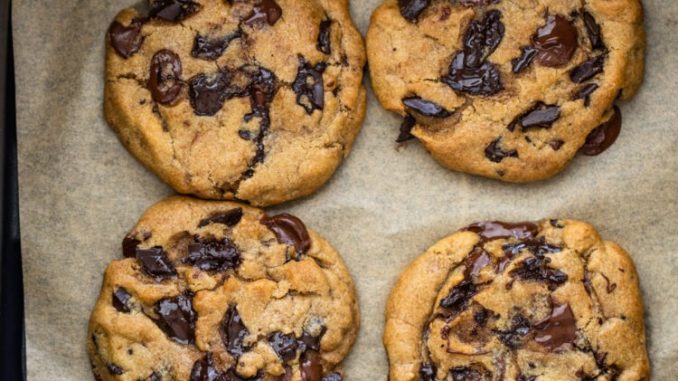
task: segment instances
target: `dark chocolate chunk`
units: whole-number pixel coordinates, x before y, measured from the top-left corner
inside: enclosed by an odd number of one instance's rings
[[[253,10],[246,18],[244,22],[247,25],[252,26],[256,24],[262,24],[265,22],[271,26],[275,25],[282,15],[282,10],[275,0],[260,0],[258,4],[254,6]]]
[[[142,265],[143,271],[148,275],[160,279],[171,277],[177,275],[176,270],[173,264],[167,257],[162,247],[157,246],[149,249],[136,249],[136,257]]]
[[[173,103],[179,95],[183,86],[181,79],[182,71],[182,66],[181,61],[178,55],[170,50],[164,49],[157,52],[153,57],[151,62],[150,75],[147,86],[151,92],[153,99],[157,102],[164,105],[168,105]]]
[[[585,11],[583,14],[584,25],[585,25],[591,45],[594,50],[608,51],[603,41],[600,25],[596,21],[594,17],[588,12]]]
[[[202,228],[211,224],[221,224],[229,227],[233,227],[239,224],[244,214],[244,213],[242,208],[236,208],[225,212],[221,212],[211,215],[211,216],[200,221],[198,228]]]
[[[450,373],[452,381],[491,381],[492,377],[491,373],[481,364],[477,363],[473,363],[471,366],[465,367],[455,367],[450,369]]]
[[[334,372],[324,376],[322,379],[322,381],[342,381],[343,379],[341,374],[336,372]]]
[[[292,87],[297,96],[297,104],[303,107],[310,116],[316,110],[322,110],[324,107],[324,90],[323,73],[327,66],[325,63],[319,63],[314,66],[307,62],[303,57],[299,57],[300,64],[296,78],[292,85]]]
[[[189,88],[190,102],[195,114],[201,116],[212,116],[218,113],[222,108],[226,99],[234,95],[228,91],[231,78],[231,74],[226,71],[221,71],[212,75],[200,74],[194,77],[189,80]]]
[[[129,235],[124,238],[122,242],[122,246],[123,256],[126,258],[132,258],[136,257],[136,252],[137,248],[141,242],[133,236]]]
[[[478,67],[494,52],[501,42],[504,36],[505,28],[501,20],[502,15],[500,11],[496,10],[491,10],[485,14],[484,18],[480,21],[476,20],[471,23],[465,33],[464,38],[463,52],[465,53],[464,66],[469,67]]]
[[[591,102],[590,96],[599,88],[599,85],[592,83],[590,84],[584,85],[578,89],[575,93],[572,98],[573,100],[584,99],[584,103],[585,107],[589,107]]]
[[[480,244],[493,240],[498,239],[513,238],[519,240],[524,240],[536,237],[539,232],[539,227],[535,224],[527,222],[519,223],[514,224],[496,221],[490,221],[486,222],[482,222],[471,225],[461,230],[474,232],[480,236]]]
[[[322,360],[320,356],[317,352],[313,351],[307,351],[301,355],[300,362],[300,368],[302,381],[321,381],[323,373],[323,367]]]
[[[551,261],[551,259],[541,256],[534,256],[526,259],[517,267],[510,272],[511,276],[524,280],[532,280],[547,283],[550,290],[554,290],[566,282],[568,278],[567,274],[559,270],[547,266]]]
[[[122,375],[124,372],[124,370],[119,366],[113,363],[111,363],[107,365],[107,369],[111,375]]]
[[[154,372],[150,375],[149,380],[150,381],[162,381],[162,378],[158,373]]]
[[[143,22],[138,19],[133,19],[129,26],[123,26],[120,22],[114,21],[109,28],[109,36],[111,45],[118,54],[124,58],[128,58],[139,51],[144,39],[143,35],[141,33]]]
[[[306,254],[311,247],[311,240],[307,230],[303,222],[296,217],[286,213],[274,216],[266,216],[262,218],[261,223],[274,233],[279,243],[294,246],[297,255]]]
[[[516,118],[508,127],[509,131],[514,131],[517,125],[521,125],[523,130],[530,128],[549,128],[559,119],[561,114],[559,105],[547,105],[542,102],[537,102],[530,110]]]
[[[578,83],[582,83],[590,79],[603,72],[604,66],[605,56],[601,55],[590,59],[572,69],[570,72],[570,77],[573,82]]]
[[[475,278],[479,276],[482,269],[486,267],[492,263],[492,259],[489,253],[480,247],[475,247],[471,253],[464,262],[465,268],[465,277]]]
[[[120,312],[125,313],[130,313],[131,311],[129,307],[128,303],[132,296],[126,289],[122,287],[117,287],[112,294],[112,304],[115,309]]]
[[[420,98],[422,97],[414,96],[412,97],[404,98],[403,103],[406,107],[408,111],[415,112],[421,115],[429,117],[440,118],[445,118],[451,116],[452,112],[446,110],[442,107],[436,103]]]
[[[228,309],[220,328],[220,332],[222,340],[229,354],[236,358],[237,358],[244,354],[249,348],[245,345],[244,340],[249,334],[248,330],[241,318],[237,310],[237,307],[232,305]]]
[[[189,381],[227,381],[223,374],[216,369],[213,362],[212,353],[207,353],[203,358],[195,362],[191,372]]]
[[[221,240],[213,239],[196,238],[196,240],[188,246],[188,254],[182,261],[204,271],[215,271],[219,272],[237,268],[241,262],[240,252],[233,242],[226,237]]]
[[[320,342],[327,330],[327,328],[323,326],[319,334],[314,336],[305,331],[302,334],[298,341],[300,350],[303,352],[309,351],[313,351],[320,352]]]
[[[403,143],[416,137],[410,133],[416,124],[416,119],[410,115],[407,115],[403,120],[400,127],[400,132],[398,137],[396,140],[397,143]]]
[[[562,304],[554,306],[550,317],[545,321],[536,325],[535,329],[535,333],[534,341],[546,347],[552,351],[557,350],[574,343],[577,337],[577,331],[576,320],[569,304]]]
[[[569,62],[578,46],[578,33],[576,28],[570,21],[559,15],[549,15],[546,20],[546,24],[538,29],[532,40],[534,47],[538,49],[537,60],[541,65],[549,67],[561,67]]]
[[[465,279],[451,290],[447,297],[446,297],[441,301],[440,306],[448,310],[453,314],[459,313],[465,310],[469,306],[471,298],[476,295],[479,290],[477,287],[472,281]]]
[[[559,151],[565,143],[564,141],[560,139],[555,139],[557,140],[552,140],[548,143],[554,151]]]
[[[620,134],[622,122],[622,117],[620,109],[615,105],[612,117],[606,122],[592,131],[588,136],[584,145],[579,151],[588,156],[593,156],[601,154],[614,144]]]
[[[398,3],[401,15],[406,19],[411,22],[415,22],[421,14],[430,4],[431,0],[398,0]]]
[[[286,335],[281,332],[275,332],[268,337],[268,341],[273,349],[283,362],[288,362],[292,360],[296,357],[297,350],[299,345],[296,339],[293,335]]]
[[[499,163],[508,157],[513,157],[518,158],[519,156],[518,151],[514,149],[506,150],[500,147],[501,137],[491,142],[485,149],[485,154],[486,158],[495,163]]]
[[[521,49],[521,56],[517,58],[512,60],[512,72],[516,74],[520,73],[528,67],[532,62],[537,55],[539,51],[535,48],[531,46],[526,46]]]
[[[562,251],[562,247],[555,246],[547,243],[544,237],[538,239],[530,238],[517,243],[511,243],[503,245],[502,249],[505,255],[512,257],[518,255],[521,251],[526,250],[536,256],[542,256],[546,254],[558,253]]]
[[[482,327],[483,326],[485,325],[490,317],[490,311],[486,309],[481,307],[479,310],[474,313],[473,317],[475,322]]]
[[[268,133],[270,126],[270,116],[269,107],[277,90],[277,79],[273,73],[266,69],[262,68],[258,68],[256,72],[251,75],[251,82],[247,89],[246,93],[250,98],[252,113],[245,115],[245,121],[249,121],[254,117],[258,117],[261,119],[259,132],[255,139],[256,148],[256,152],[255,156],[249,164],[249,169],[243,173],[243,179],[251,177],[254,173],[253,168],[258,164],[263,162],[265,157],[265,151],[264,140]]]
[[[242,37],[242,31],[239,30],[220,38],[211,39],[205,36],[199,35],[195,37],[193,48],[191,53],[193,57],[208,60],[215,60],[219,58],[228,47],[232,41]]]
[[[201,7],[198,3],[190,0],[150,0],[150,15],[151,17],[173,22],[181,21],[199,11]]]
[[[420,379],[422,381],[436,381],[436,376],[437,370],[435,365],[427,362],[428,363],[422,363],[422,364],[419,371]]]
[[[197,315],[192,306],[192,294],[187,293],[171,298],[161,299],[155,306],[154,311],[158,318],[154,320],[158,326],[169,338],[178,343],[184,345],[193,344],[195,340],[195,323],[197,319]]]
[[[320,24],[319,29],[319,33],[317,43],[317,49],[322,52],[326,54],[331,54],[331,32],[332,20],[323,20]]]
[[[509,329],[505,331],[496,331],[497,336],[502,343],[511,349],[515,349],[521,346],[525,337],[530,333],[531,325],[528,319],[520,313],[513,315],[511,322],[511,325]]]

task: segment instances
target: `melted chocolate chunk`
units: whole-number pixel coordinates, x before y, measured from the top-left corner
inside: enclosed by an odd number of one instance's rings
[[[403,120],[400,127],[400,132],[398,137],[396,140],[397,143],[403,143],[416,137],[410,133],[416,124],[416,119],[410,115],[407,115]]]
[[[551,316],[545,321],[535,326],[535,330],[536,334],[534,338],[535,341],[553,351],[561,349],[571,344],[573,344],[577,337],[576,333],[577,331],[576,320],[569,304],[554,305]]]
[[[136,249],[136,257],[142,265],[143,271],[148,275],[158,279],[162,279],[174,276],[177,274],[174,266],[167,257],[162,247],[157,246],[149,249]]]
[[[231,74],[226,71],[221,71],[213,75],[209,76],[205,74],[200,74],[194,77],[189,80],[189,90],[190,102],[195,114],[199,116],[212,116],[218,113],[223,107],[225,101],[234,95],[229,91],[229,86],[231,79]]]
[[[138,19],[134,19],[129,26],[124,26],[120,23],[116,21],[112,23],[109,29],[109,36],[111,45],[116,52],[122,57],[126,59],[138,52],[143,42],[144,38],[141,33],[143,22]]]
[[[107,365],[107,369],[110,374],[113,375],[122,375],[124,372],[124,370],[119,366],[113,363],[111,363]]]
[[[465,268],[465,275],[468,279],[468,277],[474,278],[478,277],[483,269],[492,263],[492,259],[489,253],[480,247],[475,247],[474,249],[464,262]]]
[[[527,68],[532,62],[539,52],[537,49],[531,46],[526,46],[521,49],[521,56],[517,58],[512,60],[512,71],[514,74],[518,74]]]
[[[227,238],[223,238],[222,240],[210,239],[196,238],[196,240],[188,246],[188,254],[183,260],[183,262],[194,266],[204,271],[214,271],[219,272],[237,268],[241,262],[240,252],[233,242]]]
[[[476,295],[479,290],[477,287],[472,281],[465,279],[451,290],[447,297],[442,300],[440,304],[441,307],[448,310],[454,315],[463,311],[469,306],[471,298]]]
[[[521,125],[523,130],[530,128],[551,128],[553,124],[559,119],[561,114],[559,105],[547,105],[542,102],[537,102],[534,107],[525,113],[517,117],[508,127],[509,131],[514,131],[517,125]]]
[[[319,334],[315,336],[308,333],[308,332],[304,331],[298,341],[299,347],[302,352],[311,351],[320,352],[320,342],[327,330],[327,328],[323,326],[321,329]]]
[[[591,102],[591,95],[600,87],[596,84],[588,84],[581,87],[576,91],[572,98],[574,100],[584,99],[584,103],[585,107],[589,107]]]
[[[542,256],[546,254],[558,253],[562,251],[562,247],[555,246],[547,243],[544,237],[537,239],[532,238],[513,244],[507,244],[502,247],[504,254],[512,257],[518,255],[521,251],[526,250],[536,256]]]
[[[123,256],[126,258],[132,258],[136,257],[136,252],[137,248],[141,242],[141,241],[132,236],[129,235],[124,238],[122,242],[122,246]]]
[[[319,29],[319,33],[317,43],[317,49],[322,52],[326,54],[331,54],[331,32],[332,20],[323,20],[320,24]]]
[[[504,36],[505,29],[504,24],[500,21],[502,16],[501,12],[497,10],[488,11],[481,21],[473,21],[465,33],[463,50],[465,54],[465,58],[464,63],[466,67],[478,67],[494,52],[501,42]]]
[[[288,362],[292,360],[296,357],[297,350],[299,345],[296,339],[293,335],[286,335],[280,332],[275,332],[268,337],[269,343],[278,356],[284,362]]]
[[[160,300],[155,306],[154,311],[158,317],[155,321],[156,325],[171,339],[176,342],[184,345],[193,344],[195,340],[195,323],[197,319],[197,315],[192,306],[192,294],[186,293],[173,298],[168,298]]]
[[[484,222],[473,224],[461,230],[464,231],[470,231],[479,235],[480,237],[479,245],[492,240],[500,239],[513,238],[519,240],[524,240],[536,237],[539,232],[539,227],[535,224],[527,222],[513,224],[495,221],[493,222]]]
[[[311,246],[311,240],[307,230],[303,222],[298,218],[289,214],[282,214],[274,216],[266,216],[262,218],[261,223],[274,233],[279,243],[294,246],[296,251],[297,256],[307,253]]]
[[[488,145],[485,149],[484,153],[486,158],[495,163],[499,163],[508,157],[513,157],[518,158],[519,156],[518,151],[514,149],[506,150],[500,147],[501,137],[495,140]]]
[[[568,280],[568,275],[559,270],[548,267],[548,265],[552,260],[549,258],[538,256],[534,256],[526,259],[517,267],[510,272],[511,276],[524,280],[530,280],[542,282],[547,282],[549,290],[553,291]]]
[[[223,377],[223,374],[216,369],[213,362],[212,353],[207,353],[203,358],[195,362],[191,372],[189,381],[226,381],[225,377]]]
[[[343,379],[341,374],[336,372],[334,372],[327,375],[322,378],[322,381],[342,381],[342,379]]]
[[[446,110],[439,105],[435,103],[421,98],[422,97],[414,96],[413,97],[405,98],[403,99],[403,103],[406,107],[408,111],[415,112],[424,116],[438,118],[445,118],[451,116],[452,112]]]
[[[300,64],[296,78],[292,85],[293,90],[297,96],[297,104],[301,106],[306,110],[307,114],[311,115],[316,110],[322,110],[324,107],[324,90],[323,73],[327,66],[325,63],[319,63],[313,66],[302,57],[299,57]]]
[[[584,25],[585,25],[591,45],[594,50],[608,51],[603,41],[600,25],[596,21],[594,17],[588,12],[585,11],[583,14]]]
[[[246,18],[244,22],[247,25],[252,26],[256,24],[262,24],[265,22],[271,26],[275,25],[282,15],[282,10],[275,0],[262,0],[256,5],[255,5],[251,13]]]
[[[300,368],[302,381],[322,381],[323,366],[321,356],[317,352],[313,351],[310,351],[303,353],[300,359]]]
[[[190,0],[150,0],[150,15],[152,18],[156,18],[172,22],[176,22],[181,21],[198,12],[201,7],[198,3]]]
[[[606,122],[592,131],[588,136],[584,145],[579,151],[588,156],[593,156],[601,154],[614,144],[620,133],[622,122],[622,117],[620,109],[615,106],[613,116]]]
[[[410,22],[416,22],[417,19],[430,4],[431,0],[398,0],[398,3],[401,15]]]
[[[530,333],[531,325],[528,319],[520,313],[513,315],[509,330],[505,331],[496,331],[497,336],[503,344],[512,349],[516,349],[522,345],[525,337]]]
[[[220,329],[221,338],[229,354],[236,358],[242,356],[250,348],[245,345],[244,340],[250,334],[239,314],[236,306],[230,306],[222,322]]]
[[[545,25],[539,28],[533,39],[533,45],[538,51],[536,59],[541,65],[549,67],[561,67],[569,62],[578,46],[578,35],[577,30],[570,21],[559,15],[549,15]]]
[[[129,307],[128,303],[132,296],[125,288],[119,287],[114,290],[112,294],[112,304],[115,309],[120,312],[125,313],[130,313],[131,311]]]
[[[435,365],[431,363],[422,363],[422,364],[419,371],[420,379],[422,381],[436,381],[436,376],[437,370]]]
[[[191,54],[193,57],[208,60],[215,60],[222,56],[223,53],[228,47],[232,41],[242,37],[242,31],[238,30],[221,38],[209,39],[208,37],[197,35],[195,39]]]
[[[457,367],[450,369],[450,375],[453,381],[490,381],[492,377],[491,373],[481,364],[475,363],[468,367]]]
[[[603,72],[604,66],[605,57],[606,56],[602,55],[597,57],[592,58],[577,66],[570,71],[570,77],[573,82],[578,83],[582,83],[590,79]]]
[[[241,208],[237,208],[227,211],[214,214],[207,218],[200,221],[198,228],[202,228],[211,224],[221,224],[229,227],[233,227],[239,224],[244,214],[243,209]]]
[[[175,53],[166,49],[156,52],[151,61],[150,75],[147,86],[151,92],[153,99],[157,102],[164,105],[168,105],[173,103],[179,95],[183,86],[181,79],[182,71],[182,65],[179,56]]]

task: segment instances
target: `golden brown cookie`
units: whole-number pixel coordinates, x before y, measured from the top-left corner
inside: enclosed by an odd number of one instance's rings
[[[124,259],[113,261],[106,271],[100,296],[91,316],[87,346],[95,376],[100,380],[133,381],[140,380],[163,381],[341,381],[340,364],[352,346],[359,328],[359,312],[352,280],[341,258],[329,244],[295,217],[287,214],[268,216],[261,210],[235,203],[202,201],[181,197],[174,197],[161,202],[147,211],[123,242]]]
[[[627,253],[615,243],[602,240],[592,226],[575,220],[552,220],[535,223],[510,224],[495,222],[474,224],[437,243],[405,270],[391,294],[386,311],[385,345],[390,361],[390,381],[429,381],[442,380],[465,381],[574,381],[649,380],[649,363],[646,348],[643,306],[636,270]]]
[[[105,113],[109,124],[132,154],[178,192],[213,199],[239,199],[260,206],[276,204],[311,194],[327,181],[350,151],[363,119],[366,105],[366,92],[362,82],[365,60],[363,42],[350,17],[347,0],[149,0],[149,10],[126,9],[117,16],[107,33]]]
[[[383,107],[404,116],[399,142],[416,137],[439,163],[450,169],[512,182],[529,182],[548,178],[562,171],[578,152],[596,156],[612,145],[620,133],[621,113],[614,104],[617,99],[627,100],[637,92],[643,77],[645,42],[642,7],[639,0],[386,0],[373,14],[367,38],[368,56],[373,87]]]

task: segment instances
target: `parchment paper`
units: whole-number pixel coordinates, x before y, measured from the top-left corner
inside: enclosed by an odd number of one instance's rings
[[[387,362],[381,341],[385,300],[401,269],[435,242],[470,222],[487,219],[532,220],[549,217],[574,217],[592,222],[606,239],[614,240],[630,251],[637,265],[647,306],[649,344],[655,380],[675,380],[678,373],[678,232],[675,225],[678,218],[678,122],[676,94],[678,87],[678,0],[645,0],[648,35],[647,78],[635,101],[623,105],[624,126],[618,142],[599,158],[578,157],[566,172],[549,181],[525,186],[510,185],[447,171],[438,166],[416,142],[398,150],[394,142],[400,119],[382,109],[371,94],[366,123],[350,158],[326,187],[312,197],[274,209],[292,212],[332,242],[347,262],[358,288],[363,316],[360,337],[346,364],[348,379],[360,381],[386,380]],[[120,240],[146,208],[173,192],[131,157],[108,128],[102,116],[104,35],[116,12],[135,0],[16,0],[14,6],[18,108],[21,223],[25,275],[28,373],[29,381],[92,380],[85,349],[87,321],[108,262],[120,257]],[[359,28],[365,34],[371,13],[381,0],[353,0],[352,11]]]

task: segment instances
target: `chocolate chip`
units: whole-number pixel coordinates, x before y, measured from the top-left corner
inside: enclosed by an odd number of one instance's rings
[[[162,381],[162,378],[158,373],[154,372],[153,372],[149,378],[149,381]]]
[[[451,112],[446,110],[442,107],[436,103],[420,98],[422,97],[414,96],[412,97],[404,98],[403,103],[406,107],[408,111],[415,112],[424,116],[438,118],[445,118],[450,116],[453,114]]]
[[[138,52],[143,42],[144,38],[141,33],[143,22],[138,19],[133,19],[129,26],[125,26],[115,20],[109,28],[109,36],[111,45],[116,52],[121,56],[126,59]]]
[[[334,372],[324,376],[322,379],[322,381],[342,381],[343,379],[341,374],[336,372]]]
[[[564,141],[560,139],[555,139],[557,140],[552,140],[548,143],[554,151],[559,151],[565,143]]]
[[[296,357],[297,350],[299,346],[296,338],[292,335],[286,335],[281,332],[275,332],[268,337],[268,341],[271,346],[276,353],[282,360],[284,362],[288,362],[292,360]]]
[[[243,209],[241,208],[235,208],[225,212],[219,212],[208,217],[200,221],[197,228],[201,228],[212,224],[221,224],[229,227],[233,227],[239,224],[244,214]]]
[[[490,381],[492,377],[491,373],[482,365],[478,363],[474,363],[469,367],[455,367],[450,370],[450,374],[453,381]]]
[[[566,282],[568,278],[567,274],[559,270],[548,267],[548,263],[552,262],[550,258],[535,256],[526,259],[517,267],[509,273],[512,276],[524,280],[530,280],[542,282],[546,282],[550,290],[554,290]]]
[[[303,353],[300,359],[300,365],[301,377],[302,381],[322,381],[323,367],[322,360],[320,356],[317,352],[313,351],[310,351]]]
[[[182,71],[182,65],[179,56],[175,53],[166,49],[156,52],[151,61],[150,76],[148,82],[148,87],[151,92],[153,99],[157,102],[164,105],[168,105],[173,103],[179,95],[183,87],[181,79]]]
[[[420,380],[423,381],[436,381],[436,376],[437,370],[435,365],[431,363],[422,363],[420,368],[419,370]]]
[[[155,306],[154,311],[158,318],[154,321],[158,326],[169,338],[178,343],[184,345],[193,344],[195,340],[195,323],[197,319],[197,315],[192,306],[192,294],[187,293],[171,298],[161,299]]]
[[[500,163],[504,159],[508,157],[513,157],[518,158],[519,156],[518,151],[514,149],[506,150],[500,147],[501,137],[491,142],[485,149],[485,154],[486,158],[495,163]]]
[[[603,72],[604,66],[605,57],[606,56],[602,55],[597,57],[592,58],[577,66],[570,71],[570,77],[573,82],[578,83],[582,83],[590,79]]]
[[[249,332],[241,318],[238,312],[237,307],[232,305],[229,308],[221,324],[220,331],[222,340],[229,354],[236,358],[241,356],[250,348],[243,343],[245,339],[249,334]]]
[[[440,306],[448,310],[453,314],[456,314],[465,310],[469,306],[471,298],[477,294],[478,289],[472,281],[465,279],[451,290],[447,297],[446,297],[441,301]]]
[[[585,107],[589,107],[591,102],[590,96],[600,87],[596,84],[588,84],[581,87],[576,91],[572,98],[573,100],[584,99],[584,103]]]
[[[306,110],[307,114],[311,115],[314,110],[322,110],[324,107],[324,90],[323,73],[326,68],[326,63],[319,63],[314,66],[307,62],[301,55],[298,60],[300,64],[296,78],[292,85],[292,87],[297,96],[297,104],[301,106]]]
[[[516,74],[520,73],[528,67],[532,62],[537,55],[539,51],[535,48],[531,46],[526,46],[521,49],[521,56],[517,58],[512,60],[512,72]]]
[[[289,214],[282,214],[274,216],[264,216],[261,221],[261,223],[274,233],[279,243],[294,246],[296,251],[297,256],[307,253],[311,246],[311,240],[308,232],[303,222],[298,218]]]
[[[130,313],[131,311],[129,307],[128,303],[132,296],[126,289],[122,287],[117,287],[112,294],[112,304],[115,309],[120,312],[125,313]]]
[[[534,338],[535,342],[539,343],[552,351],[560,349],[570,344],[574,343],[577,337],[576,333],[577,331],[576,320],[569,304],[562,304],[554,306],[550,317],[545,321],[536,325],[535,330],[536,334]]]
[[[195,114],[199,116],[212,116],[218,113],[223,107],[224,103],[228,98],[234,96],[228,90],[231,79],[231,75],[226,71],[221,71],[209,76],[205,74],[200,74],[194,77],[189,80],[189,90],[190,102]]]
[[[547,105],[542,102],[537,102],[530,110],[516,118],[508,127],[509,131],[514,131],[516,126],[520,124],[523,130],[530,128],[549,128],[559,119],[561,114],[559,105]]]
[[[141,242],[133,236],[129,235],[124,238],[122,242],[122,246],[123,256],[126,258],[132,258],[136,257],[136,252],[137,248]]]
[[[107,365],[107,369],[110,374],[113,375],[122,375],[124,372],[124,370],[119,366],[113,363],[111,363]]]
[[[143,271],[148,275],[160,279],[171,277],[177,275],[176,270],[171,262],[167,257],[162,247],[157,246],[149,249],[136,249],[136,257],[142,265]]]
[[[262,24],[265,22],[272,26],[279,20],[282,15],[282,10],[280,6],[273,0],[262,0],[256,5],[255,5],[252,11],[246,18],[244,22],[247,25],[252,26],[256,24]]]
[[[584,25],[585,25],[591,45],[594,50],[599,50],[608,51],[603,41],[600,25],[596,22],[595,18],[588,12],[586,10],[583,14]]]
[[[193,47],[191,53],[193,57],[208,60],[215,60],[222,56],[223,53],[228,47],[232,41],[242,37],[242,31],[238,30],[221,38],[210,39],[206,36],[198,35],[195,38]]]
[[[416,119],[410,115],[406,115],[401,124],[400,128],[400,132],[398,137],[396,140],[397,143],[403,143],[416,137],[410,133],[416,124]]]
[[[519,240],[529,239],[537,236],[539,232],[539,227],[535,224],[527,222],[519,223],[514,224],[496,221],[490,221],[473,224],[461,230],[464,231],[470,231],[479,235],[480,237],[479,245],[489,241],[497,239],[513,238]]]
[[[613,115],[609,120],[593,130],[588,136],[584,145],[579,151],[588,156],[593,156],[601,154],[614,144],[620,133],[622,122],[622,117],[620,109],[615,105]]]
[[[431,0],[398,0],[398,3],[401,15],[407,20],[414,23],[421,14],[430,4]]]
[[[219,272],[237,268],[241,262],[240,252],[233,242],[226,237],[220,240],[214,239],[210,239],[196,238],[196,240],[188,246],[188,254],[182,261],[196,267],[204,271],[215,271]]]
[[[181,21],[199,11],[201,7],[198,3],[190,0],[150,0],[150,15],[151,17],[173,22]]]
[[[220,372],[215,368],[212,356],[212,353],[207,353],[203,358],[195,362],[191,371],[190,377],[189,381],[226,381],[226,379],[221,372]]]
[[[537,60],[541,65],[549,67],[561,67],[569,62],[578,46],[578,31],[570,21],[559,15],[549,15],[544,26],[540,27],[537,32],[533,37],[533,46],[538,49]]]
[[[323,20],[320,24],[319,29],[319,33],[317,43],[317,49],[322,52],[326,54],[331,54],[331,30],[332,20]]]
[[[481,308],[481,309],[475,312],[473,316],[475,322],[482,327],[486,324],[490,316],[490,311],[484,308]]]
[[[526,335],[527,336],[531,329],[531,325],[528,319],[519,313],[512,316],[511,325],[509,329],[505,331],[496,331],[497,336],[502,343],[511,349],[515,349],[521,346]]]

